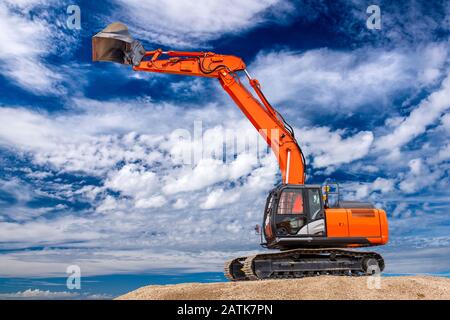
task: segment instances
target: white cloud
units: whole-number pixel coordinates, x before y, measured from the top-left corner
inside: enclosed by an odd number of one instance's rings
[[[124,17],[128,23],[132,33],[145,40],[169,46],[188,47],[205,43],[210,40],[216,39],[226,33],[237,33],[245,31],[267,21],[286,18],[292,8],[289,4],[281,0],[262,0],[239,1],[235,0],[229,1],[218,1],[196,0],[182,1],[172,0],[162,2],[158,1],[116,0],[122,6],[121,15],[116,18]]]
[[[60,84],[64,77],[61,73],[45,64],[42,59],[51,52],[55,53],[62,50],[66,50],[69,46],[58,46],[54,44],[60,41],[70,43],[74,40],[63,33],[62,28],[58,23],[54,24],[48,22],[45,16],[35,15],[32,16],[29,12],[33,7],[45,7],[50,4],[42,1],[7,1],[0,3],[0,41],[3,44],[0,47],[0,71],[5,75],[27,90],[40,94],[47,93],[62,93],[64,90]]]
[[[399,188],[404,192],[408,194],[416,192],[428,186],[435,184],[437,180],[441,177],[444,172],[440,170],[434,170],[430,168],[428,164],[421,159],[417,158],[409,161],[409,166],[410,170],[399,184]]]
[[[104,212],[122,210],[126,209],[126,204],[122,202],[117,200],[115,197],[108,195],[103,200],[96,208],[96,211],[101,213]],[[92,200],[94,200],[93,197]]]
[[[182,209],[187,207],[189,203],[185,199],[181,198],[178,198],[173,205],[174,208],[177,209]]]
[[[188,167],[182,168],[180,174],[169,178],[168,181],[163,188],[163,191],[168,194],[174,194],[180,192],[193,191],[202,189],[208,186],[224,180],[227,178],[226,168],[222,161],[211,159],[201,159],[197,165],[192,169]]]
[[[386,201],[384,200],[388,197],[398,193],[396,186],[398,179],[392,178],[385,178],[377,177],[376,179],[370,182],[365,182],[349,181],[340,183],[341,187],[340,191],[343,200],[368,201],[372,203],[378,207],[386,209],[385,207]]]
[[[450,75],[447,75],[438,90],[431,93],[428,97],[421,101],[417,107],[400,123],[396,127],[393,132],[381,137],[376,142],[377,149],[383,149],[392,150],[403,146],[419,135],[425,132],[428,126],[437,121],[444,112],[450,108]]]
[[[13,293],[0,293],[0,299],[18,299],[37,300],[42,299],[46,300],[53,299],[72,299],[77,297],[80,295],[77,293],[65,291],[54,291],[35,289],[29,289]]]
[[[112,299],[113,297],[107,294],[92,294],[85,292],[54,291],[37,289],[30,289],[32,288],[22,291],[7,293],[0,293],[0,300],[58,300],[73,300],[77,299],[90,300],[90,299],[97,300]]]
[[[67,242],[86,241],[99,239],[102,235],[98,230],[90,228],[91,221],[87,218],[83,218],[72,216],[63,216],[51,220],[43,218],[24,222],[0,222],[0,240],[2,248],[20,248],[24,246],[60,244]]]
[[[250,73],[261,81],[264,90],[268,98],[275,104],[285,104],[294,105],[301,110],[301,119],[308,115],[308,111],[320,111],[329,115],[335,113],[344,113],[356,110],[367,113],[372,111],[367,105],[377,105],[377,110],[381,107],[391,107],[391,103],[398,92],[409,91],[433,84],[442,76],[442,69],[448,58],[447,44],[433,43],[426,46],[413,49],[395,49],[388,51],[367,47],[351,51],[337,51],[326,49],[317,49],[304,52],[283,51],[261,52],[249,67]],[[290,114],[300,114],[299,110],[288,108]]]
[[[378,177],[372,184],[372,190],[376,191],[380,191],[383,193],[387,193],[393,190],[394,188],[395,183],[393,180],[389,179],[382,178]]]
[[[216,271],[223,268],[223,262],[235,255],[255,254],[255,250],[244,251],[236,249],[234,252],[230,250],[203,250],[194,252],[186,250],[176,250],[166,249],[161,251],[161,242],[158,249],[146,250],[141,248],[124,250],[90,250],[86,248],[82,250],[66,250],[56,249],[31,252],[22,252],[8,253],[0,255],[0,277],[14,277],[19,276],[28,277],[37,275],[51,277],[68,276],[65,272],[68,265],[76,263],[80,268],[83,276],[147,272],[152,269],[159,273],[163,269],[165,273],[176,272],[181,269],[185,272],[207,272]],[[232,237],[237,238],[233,233]],[[201,237],[203,242],[205,238]]]
[[[127,164],[120,169],[109,173],[109,178],[105,181],[104,186],[113,190],[119,191],[124,195],[133,197],[136,208],[144,208],[159,207],[165,204],[165,198],[161,196],[154,196],[155,191],[160,188],[158,178],[155,172],[145,170],[146,169],[135,164]]]
[[[328,127],[315,127],[298,130],[298,135],[306,155],[312,155],[314,158],[313,165],[317,168],[326,167],[345,163],[349,163],[355,160],[360,159],[367,155],[374,139],[372,131],[363,131],[347,137],[342,138],[345,133],[343,130],[333,131]]]
[[[450,133],[450,114],[448,113],[446,114],[441,118],[442,124],[446,130]]]
[[[450,17],[448,3],[444,2],[431,6],[427,6],[426,11],[424,8],[425,2],[421,1],[401,2],[386,2],[380,3],[381,13],[381,29],[375,31],[365,27],[368,16],[365,11],[369,4],[366,0],[353,0],[345,4],[340,12],[341,16],[339,22],[336,27],[339,31],[352,39],[352,41],[369,42],[376,43],[377,46],[384,45],[388,46],[392,45],[406,47],[411,47],[423,43],[428,43],[435,40],[437,33],[449,30],[449,21]],[[322,13],[326,13],[330,8],[325,6]]]
[[[255,155],[253,154],[243,153],[238,155],[238,156],[235,160],[230,163],[229,170],[229,176],[231,180],[235,180],[252,172],[252,171],[257,164],[257,159]]]
[[[163,191],[168,194],[173,194],[181,192],[194,191],[204,189],[204,188],[226,180],[230,181],[234,181],[251,173],[257,164],[256,155],[242,153],[244,154],[239,154],[235,160],[229,163],[225,163],[221,160],[209,158],[200,159],[198,163],[194,168],[186,166],[174,172],[172,176],[167,179],[167,183],[163,186]]]
[[[206,198],[203,203],[200,204],[200,208],[205,209],[212,209],[225,206],[235,202],[239,200],[240,196],[240,194],[238,190],[225,191],[222,189],[217,189],[219,190],[214,190],[208,194]]]
[[[21,222],[35,219],[50,213],[66,210],[66,206],[60,203],[56,204],[47,204],[37,207],[32,210],[26,207],[28,203],[33,202],[36,198],[47,197],[55,200],[55,197],[53,197],[43,190],[36,189],[30,185],[26,184],[18,177],[10,177],[12,178],[0,179],[0,193],[2,193],[6,199],[11,198],[10,202],[6,201],[0,201],[0,204],[4,205],[1,210],[1,216]]]
[[[132,130],[138,130],[142,132],[165,133],[167,129],[166,125],[159,129],[154,126],[149,129],[146,121],[153,122],[152,118],[157,116],[151,108],[144,110],[141,115],[139,110],[124,107],[122,115],[118,112],[119,104],[115,104],[110,112],[103,112],[104,108],[98,109],[94,103],[90,112],[79,111],[69,114],[59,114],[51,116],[45,112],[36,112],[21,108],[0,107],[0,118],[2,124],[0,128],[0,141],[3,145],[19,151],[32,152],[35,162],[42,165],[50,164],[58,170],[71,172],[80,171],[92,174],[103,174],[122,160],[133,161],[138,159],[150,164],[160,160],[161,153],[152,149],[164,138],[161,134],[147,135],[136,135]],[[171,118],[176,110],[169,106],[165,110]],[[84,101],[85,107],[89,106],[90,101]],[[96,125],[92,125],[95,121]]]
[[[0,111],[1,126],[0,131],[0,137],[2,144],[8,144],[6,145],[28,148],[43,148],[52,147],[54,144],[52,140],[55,137],[63,133],[62,128],[56,127],[53,124],[49,119],[39,113],[31,112],[29,110],[14,108],[1,108]]]
[[[450,144],[447,144],[441,148],[436,156],[436,158],[431,161],[435,162],[442,162],[450,160]]]
[[[138,199],[135,204],[136,208],[146,209],[151,208],[156,208],[161,207],[166,204],[167,201],[165,197],[160,195],[159,195],[147,198]]]

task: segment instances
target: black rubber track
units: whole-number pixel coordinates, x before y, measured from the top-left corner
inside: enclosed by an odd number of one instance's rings
[[[367,271],[364,262],[368,259],[374,259],[378,265],[379,271],[383,271],[385,266],[383,258],[378,253],[372,252],[329,248],[327,249],[295,249],[271,253],[263,253],[245,257],[241,257],[228,261],[225,265],[225,276],[232,281],[241,281],[271,279],[284,279],[317,276],[326,274],[335,275],[360,276],[365,275],[370,275]],[[328,270],[311,270],[293,269],[288,271],[278,272],[273,272],[262,277],[258,276],[260,270],[255,270],[255,261],[266,261],[277,262],[288,259],[303,262],[313,262],[319,259],[324,260],[324,255],[330,261],[351,260],[359,266],[358,268],[331,268]]]

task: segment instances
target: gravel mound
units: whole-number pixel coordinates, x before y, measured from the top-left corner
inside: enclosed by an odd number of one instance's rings
[[[366,299],[380,300],[389,299],[411,299],[415,300],[430,299],[450,299],[450,279],[442,277],[420,276],[381,277],[379,283],[371,277],[320,276],[297,279],[253,281],[241,282],[206,283],[187,283],[172,285],[152,285],[140,288],[117,298],[121,300],[133,299],[162,300],[168,299],[173,300],[184,299],[188,300],[227,299],[235,300],[270,299],[280,299],[284,300],[333,299],[343,300]]]

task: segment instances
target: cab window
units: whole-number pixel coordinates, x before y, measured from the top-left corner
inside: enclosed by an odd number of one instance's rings
[[[264,231],[266,238],[267,239],[271,239],[273,236],[272,228],[271,223],[271,215],[272,208],[274,201],[274,196],[275,195],[271,194],[267,202],[265,215],[264,222]]]
[[[304,212],[303,198],[302,191],[301,190],[297,191],[283,191],[280,198],[278,206],[278,211],[277,213],[282,215],[289,214],[303,214]]]
[[[308,200],[310,215],[310,220],[316,220],[320,218],[322,218],[322,209],[319,190],[317,189],[309,189],[308,192]]]
[[[296,235],[299,230],[305,225],[306,221],[306,216],[304,213],[304,208],[303,189],[292,190],[286,189],[288,190],[283,190],[280,196],[277,209],[277,213],[275,219],[275,228],[277,236],[291,236]]]

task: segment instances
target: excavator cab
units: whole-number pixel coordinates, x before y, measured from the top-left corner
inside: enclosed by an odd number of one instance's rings
[[[330,186],[283,184],[272,190],[267,199],[265,207],[262,236],[265,241],[261,243],[264,247],[283,250],[297,248],[349,247],[379,245],[387,243],[387,220],[385,211],[374,207],[372,203],[356,201],[343,201],[339,199],[338,190],[333,190]],[[331,201],[332,196],[335,196],[335,200]]]
[[[324,205],[321,186],[317,185],[298,185],[289,184],[285,185],[281,185],[271,191],[266,202],[263,225],[263,234],[266,242],[263,244],[270,248],[290,247],[298,244],[299,242],[304,243],[308,242],[313,237],[323,237],[325,233],[324,214]]]

